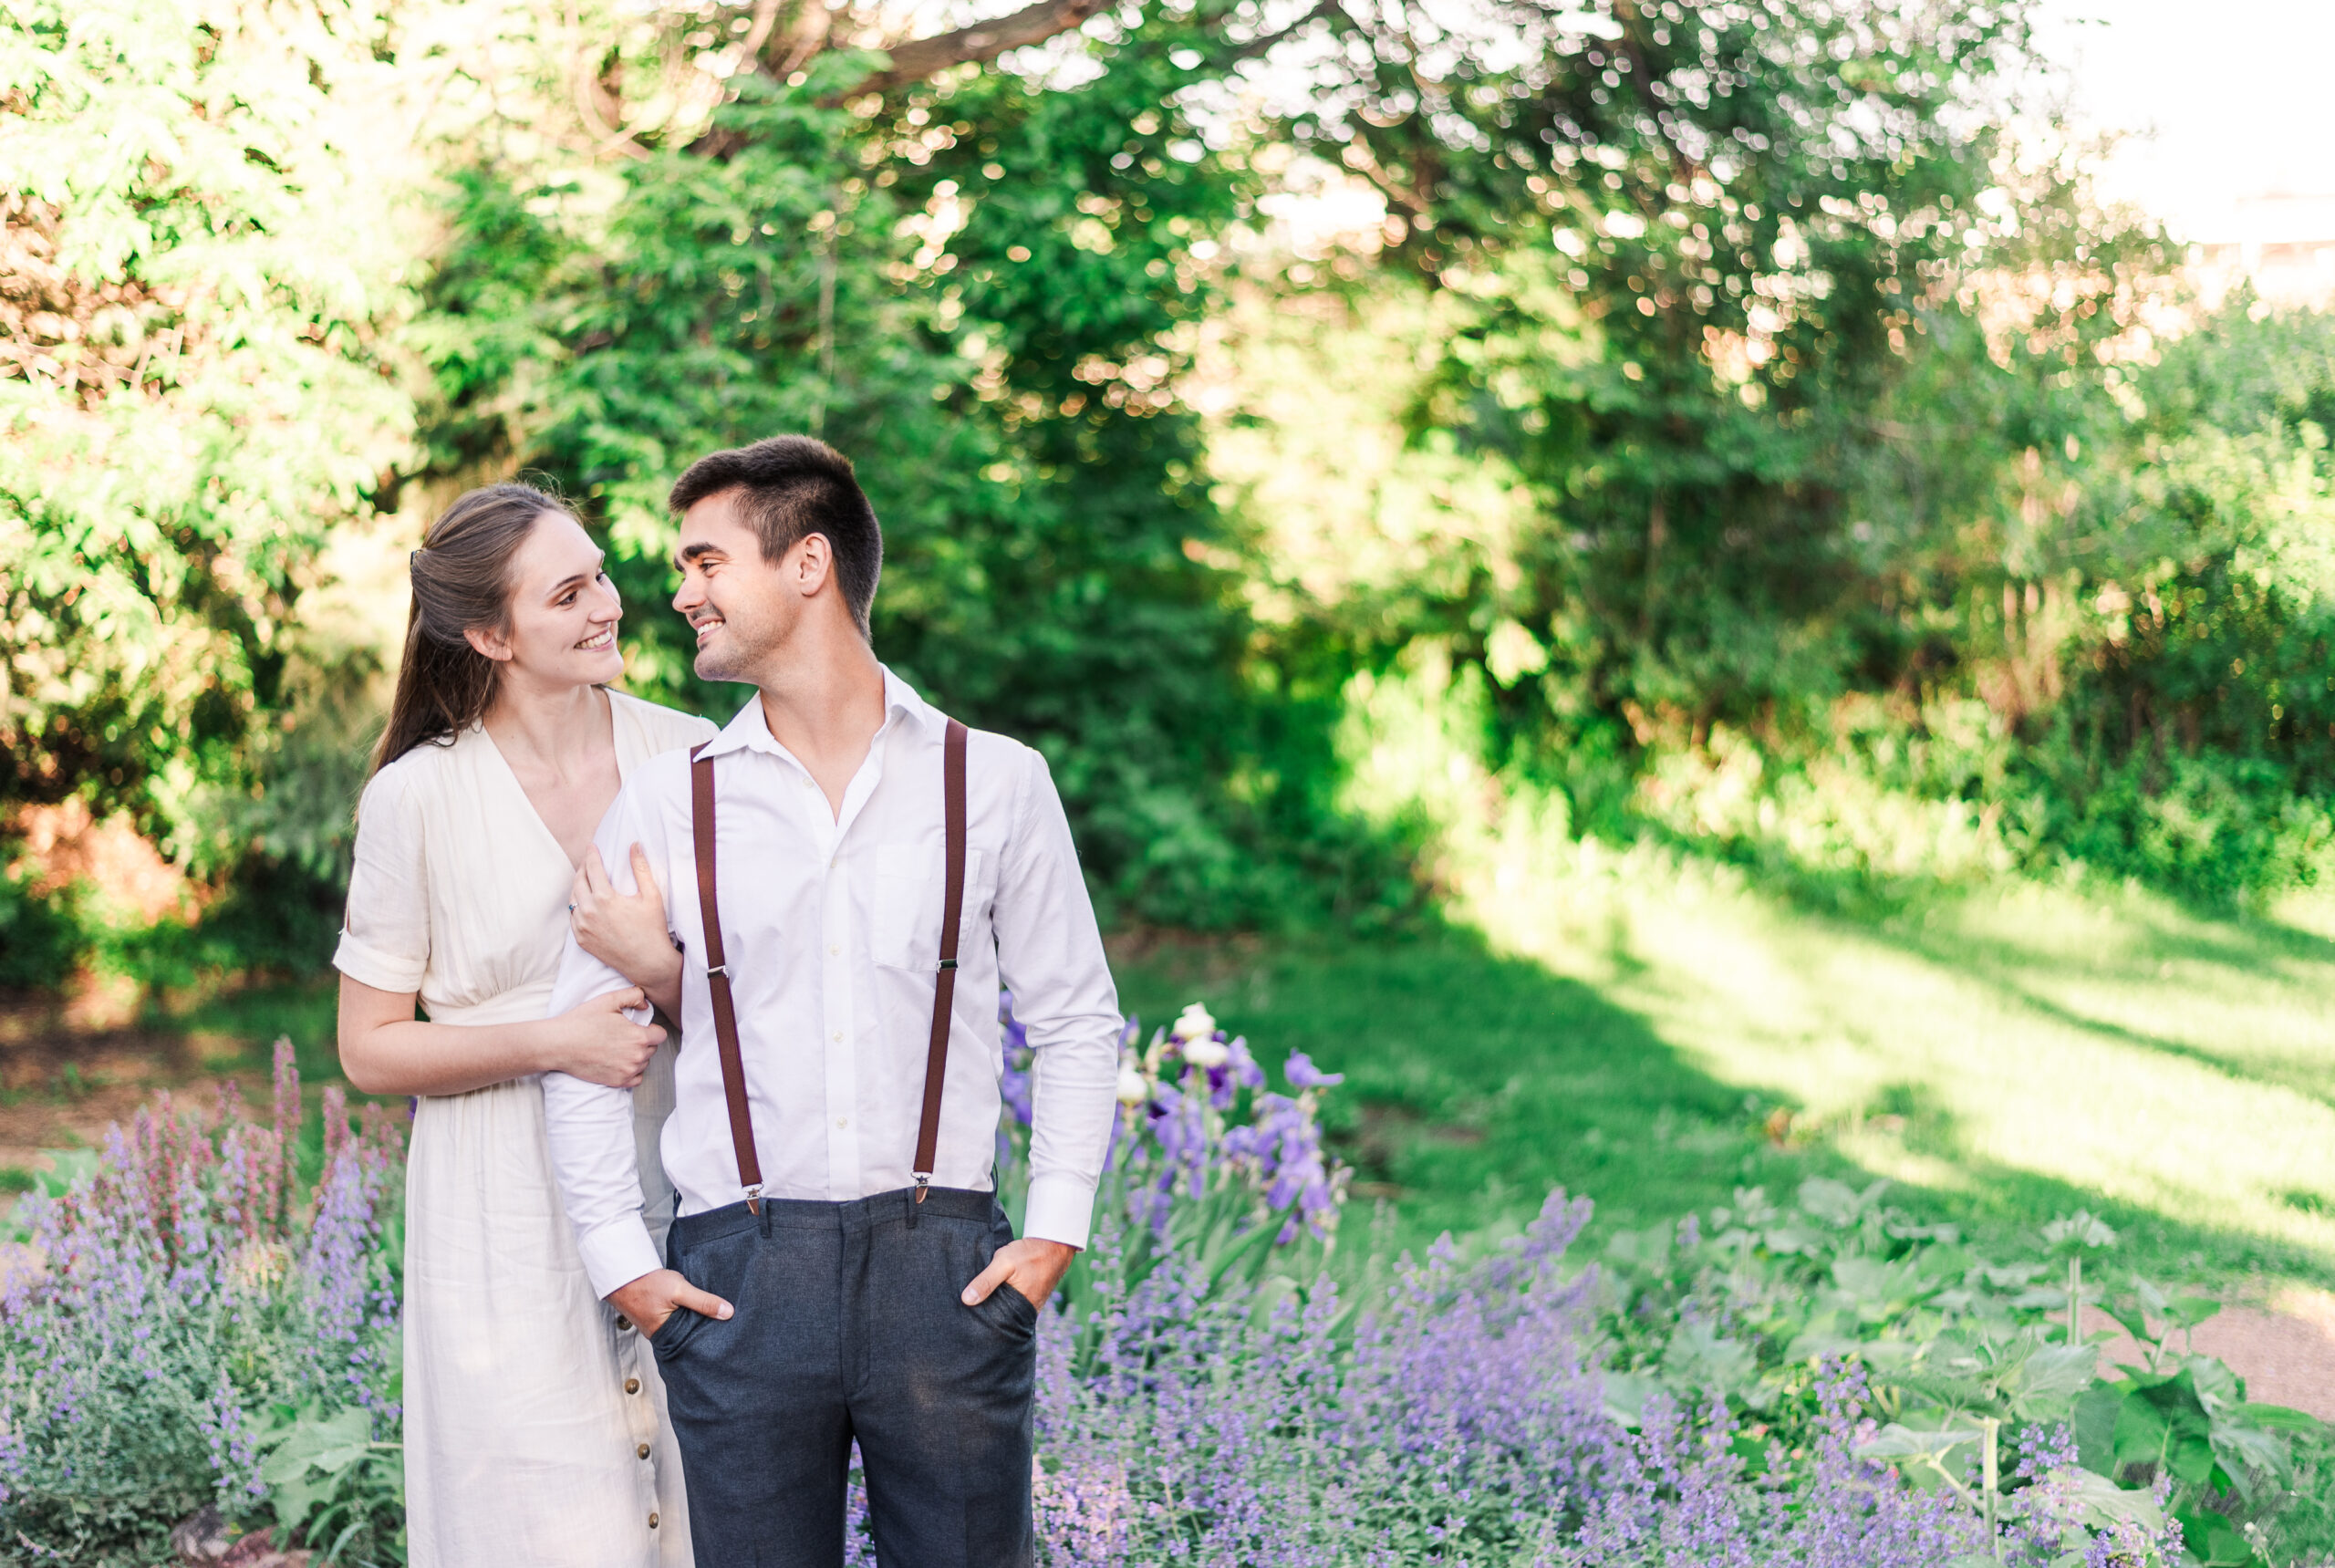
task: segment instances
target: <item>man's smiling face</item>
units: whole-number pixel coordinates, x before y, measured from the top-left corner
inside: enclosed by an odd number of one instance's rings
[[[782,587],[782,564],[763,560],[759,536],[740,510],[741,493],[733,490],[709,496],[690,507],[681,519],[676,557],[683,580],[671,603],[689,621],[696,634],[695,670],[702,679],[750,682],[785,640],[802,612],[799,599]]]

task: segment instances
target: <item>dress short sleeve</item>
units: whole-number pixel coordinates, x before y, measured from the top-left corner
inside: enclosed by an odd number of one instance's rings
[[[430,926],[423,826],[412,768],[394,763],[378,773],[362,794],[345,920],[334,962],[336,969],[363,984],[391,992],[419,992],[430,958]]]

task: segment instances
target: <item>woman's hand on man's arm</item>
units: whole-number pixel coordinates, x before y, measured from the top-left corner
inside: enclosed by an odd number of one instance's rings
[[[680,1018],[682,957],[670,934],[663,895],[641,845],[631,846],[630,857],[636,891],[628,896],[616,889],[596,845],[577,868],[571,890],[571,926],[579,948],[637,984],[651,1003],[671,1020]]]

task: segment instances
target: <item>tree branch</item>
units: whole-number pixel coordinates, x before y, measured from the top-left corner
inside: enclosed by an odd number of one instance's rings
[[[1010,50],[1033,45],[1077,27],[1103,9],[1105,0],[1038,0],[1010,15],[931,37],[905,42],[889,49],[890,69],[877,73],[838,97],[848,99],[921,81],[961,63],[985,63]]]
[[[1261,57],[1315,22],[1342,14],[1338,0],[1319,0],[1316,5],[1287,26],[1252,39],[1234,49],[1229,57],[1233,63]]]

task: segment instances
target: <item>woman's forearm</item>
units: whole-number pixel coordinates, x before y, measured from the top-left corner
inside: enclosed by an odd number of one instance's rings
[[[367,1094],[453,1096],[558,1066],[556,1020],[532,1020],[478,1026],[440,1024],[409,1019],[356,1025],[345,1016],[339,1045],[343,1069],[352,1085]]]

